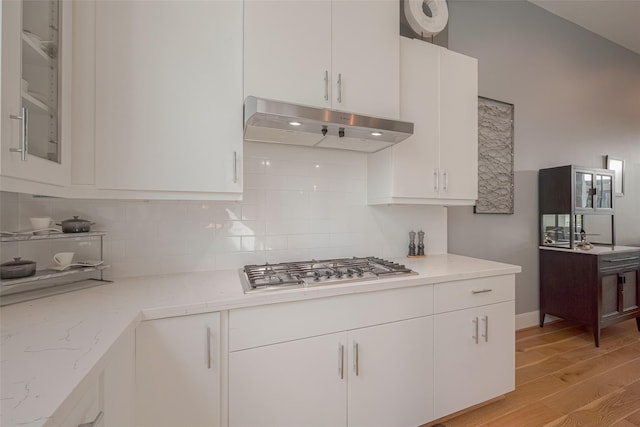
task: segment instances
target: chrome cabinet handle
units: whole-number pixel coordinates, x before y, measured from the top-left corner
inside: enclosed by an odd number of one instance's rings
[[[207,327],[207,369],[211,369],[211,327]]]
[[[97,427],[100,423],[102,420],[104,413],[103,415],[103,411],[100,411],[97,415],[95,419],[91,422],[79,424],[78,427]]]
[[[236,183],[238,182],[238,158],[237,153],[235,150],[233,153],[233,182]]]
[[[613,263],[613,262],[630,261],[636,260],[640,259],[640,257],[636,256],[632,256],[628,257],[618,258],[609,259],[605,259],[602,261]]]
[[[444,171],[444,185],[443,190],[444,188],[445,193],[448,193],[448,171],[446,168]]]
[[[476,294],[492,292],[492,289],[482,289],[478,290],[472,290],[472,294]]]
[[[360,375],[359,374],[359,346],[358,344],[355,340],[353,345],[354,351],[354,371],[356,376]]]
[[[434,190],[437,192],[439,192],[439,169],[435,169],[433,173],[434,175]]]
[[[484,316],[483,320],[485,323],[485,332],[483,335],[484,339],[485,337],[485,342],[488,342],[488,315],[486,316]]]
[[[344,379],[344,345],[340,343],[339,344],[339,352],[338,350],[339,356],[339,363],[338,370],[340,378],[340,379]]]
[[[476,344],[480,343],[479,342],[478,332],[479,333],[478,317],[474,317],[476,318],[472,321],[475,325],[475,334],[472,338],[474,339]]]
[[[324,79],[325,87],[324,98],[327,102],[329,99],[329,81],[328,70],[325,70]]]
[[[337,99],[338,103],[342,103],[342,84],[341,73],[339,73],[338,76],[337,85],[338,83],[338,94]]]
[[[21,115],[10,115],[11,119],[21,120],[21,135],[20,148],[10,148],[10,152],[16,152],[21,153],[21,160],[26,162],[28,151],[28,109],[25,107],[21,107]]]

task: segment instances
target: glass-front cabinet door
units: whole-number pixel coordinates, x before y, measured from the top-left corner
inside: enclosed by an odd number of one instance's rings
[[[1,174],[6,177],[57,185],[69,185],[69,119],[67,114],[70,99],[71,49],[70,31],[71,2],[57,0],[2,1],[2,163]]]
[[[575,198],[575,207],[578,209],[589,209],[593,208],[593,199],[592,195],[594,186],[593,185],[593,172],[577,171],[575,173],[575,186],[574,190]]]
[[[596,211],[601,212],[613,211],[614,207],[613,190],[613,185],[614,176],[612,172],[598,169],[594,170],[578,169],[574,169],[574,207],[576,212],[580,212],[587,213]]]
[[[22,53],[21,94],[22,106],[28,113],[28,151],[30,155],[58,163],[61,161],[59,142],[58,99],[59,72],[58,61],[59,31],[60,26],[59,11],[59,0],[24,0],[22,15],[23,30],[21,35]]]
[[[595,184],[595,208],[598,209],[607,209],[605,210],[613,209],[613,180],[614,178],[612,174],[600,172],[596,172],[595,177],[596,177]]]

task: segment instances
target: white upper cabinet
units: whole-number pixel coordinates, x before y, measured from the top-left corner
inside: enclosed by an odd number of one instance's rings
[[[1,160],[2,190],[51,195],[58,195],[70,182],[70,131],[69,120],[71,67],[71,3],[55,0],[45,1],[3,1],[1,5],[2,53],[1,87],[2,99],[0,108],[1,118]]]
[[[332,4],[332,105],[335,109],[395,119],[399,118],[399,2],[386,0],[360,1],[352,1],[336,0]]]
[[[244,96],[252,96],[396,119],[399,115],[399,9],[397,1],[386,0],[382,1],[270,1],[248,0],[244,2],[244,50]]]
[[[254,96],[320,107],[330,107],[331,39],[331,1],[270,1],[246,0],[244,6],[244,96]]]
[[[442,49],[440,53],[440,170],[441,177],[440,188],[440,197],[453,200],[466,200],[474,204],[477,198],[478,154],[478,85],[477,60],[458,53]]]
[[[474,205],[477,194],[477,60],[426,42],[401,37],[401,120],[414,122],[414,135],[394,146],[369,156],[368,179],[368,204],[413,204]]]
[[[167,194],[185,198],[240,199],[242,191],[241,161],[242,157],[242,1],[205,1],[183,2],[155,1],[97,1],[95,5],[95,52],[84,52],[87,56],[84,63],[77,62],[79,69],[91,70],[91,54],[95,59],[95,101],[90,93],[79,100],[90,108],[95,105],[95,147],[81,149],[88,161],[95,163],[95,178],[78,177],[78,182],[94,184],[96,191],[92,196],[101,197],[101,193],[126,198],[142,194],[146,199],[151,192],[160,199]],[[78,133],[91,135],[91,127],[84,123],[78,123]],[[83,83],[91,85],[90,79],[84,77]],[[84,13],[92,13],[85,5]]]

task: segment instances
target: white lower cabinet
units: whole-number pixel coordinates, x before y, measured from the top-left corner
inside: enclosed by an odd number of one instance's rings
[[[87,385],[80,385],[61,407],[62,412],[66,412],[66,405],[70,405],[71,409],[62,416],[62,422],[57,421],[58,415],[54,415],[52,425],[66,427],[127,427],[135,425],[134,413],[135,401],[134,393],[135,381],[135,332],[131,330],[124,333],[113,345],[106,355],[106,363],[103,368],[99,368]]]
[[[230,427],[273,426],[415,426],[432,419],[433,388],[432,383],[432,353],[433,329],[431,316],[418,318],[232,352],[229,356],[229,423]]]
[[[346,333],[337,333],[233,352],[229,356],[229,427],[271,426],[275,427],[324,426],[346,426],[346,363],[345,359]]]
[[[220,313],[203,314],[153,320],[142,322],[136,330],[136,426],[168,427],[185,426],[221,426],[221,356]]]
[[[96,427],[102,427],[101,423],[104,415],[103,409],[103,405],[101,397],[103,388],[101,380],[98,380],[87,389],[81,398],[61,424],[62,427],[78,427],[85,423],[91,423],[95,421]]]
[[[125,427],[135,425],[135,330],[132,329],[120,337],[109,354],[109,360],[103,374],[103,382],[104,396],[103,400],[104,416],[103,424],[97,424],[101,427]]]
[[[417,426],[433,418],[433,318],[428,316],[419,318],[360,329],[348,332],[349,373],[348,378],[348,426]]]
[[[436,312],[439,306],[466,305],[477,304],[472,307],[440,313],[434,315],[434,401],[435,419],[486,401],[511,391],[515,388],[515,303],[512,296],[514,291],[513,276],[455,282],[450,284],[436,285],[435,298]],[[443,292],[437,292],[440,285]]]

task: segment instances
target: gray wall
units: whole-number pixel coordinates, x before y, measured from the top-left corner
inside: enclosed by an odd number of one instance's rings
[[[516,313],[524,313],[538,310],[537,197],[537,171],[542,168],[570,164],[598,167],[604,167],[603,155],[609,155],[626,159],[625,196],[616,199],[616,234],[618,244],[640,244],[640,56],[525,1],[466,1],[450,0],[449,49],[479,58],[479,95],[515,104],[515,213],[511,215],[473,215],[471,207],[448,208],[448,230],[449,252],[521,265],[523,269],[516,282]]]

